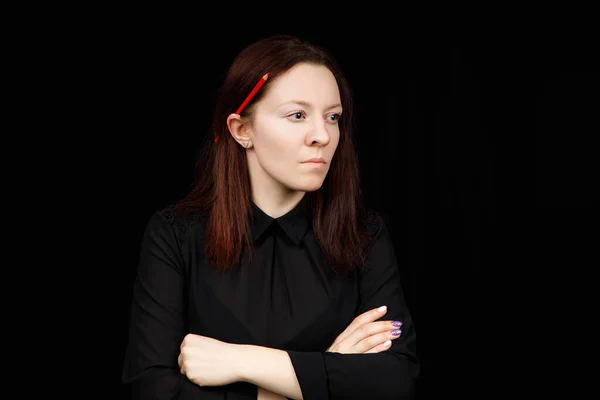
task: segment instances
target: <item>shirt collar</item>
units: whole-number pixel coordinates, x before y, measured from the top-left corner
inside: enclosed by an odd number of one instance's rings
[[[251,200],[252,215],[251,224],[252,241],[257,242],[272,224],[278,225],[282,230],[295,244],[299,244],[307,231],[310,223],[310,209],[307,195],[305,194],[300,202],[291,210],[287,213],[277,218],[273,218],[265,213]]]

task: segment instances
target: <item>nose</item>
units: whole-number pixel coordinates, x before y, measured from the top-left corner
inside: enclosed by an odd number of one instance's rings
[[[328,144],[330,140],[330,135],[328,131],[328,125],[326,121],[321,121],[317,120],[308,134],[306,138],[308,145],[312,145],[317,144],[321,146],[324,146]]]

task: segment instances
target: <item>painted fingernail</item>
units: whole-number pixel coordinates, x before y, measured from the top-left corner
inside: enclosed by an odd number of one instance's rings
[[[382,307],[378,308],[379,313],[380,312],[384,312],[387,308],[386,306],[380,306]]]
[[[402,322],[398,321],[394,321],[393,323],[392,321],[392,325],[396,327],[400,327],[402,326]]]
[[[399,329],[395,330],[394,329],[391,333],[393,334],[391,335],[398,336],[401,334],[401,330]]]

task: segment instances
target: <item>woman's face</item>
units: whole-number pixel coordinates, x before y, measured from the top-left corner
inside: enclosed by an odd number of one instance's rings
[[[247,152],[252,184],[273,189],[274,185],[295,191],[310,192],[320,188],[326,176],[339,141],[340,132],[338,122],[342,109],[339,91],[336,80],[327,67],[303,63],[297,65],[274,80],[261,100],[255,104],[249,134],[252,144]],[[322,159],[317,162],[309,162],[313,159]]]

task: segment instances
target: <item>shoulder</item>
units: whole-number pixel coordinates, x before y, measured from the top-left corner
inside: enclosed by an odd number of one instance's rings
[[[372,208],[370,209],[365,209],[364,213],[365,229],[369,238],[368,252],[367,259],[379,258],[383,255],[392,255],[395,251],[394,243],[389,228],[389,216],[386,214]]]
[[[381,234],[386,228],[386,222],[387,218],[383,214],[372,208],[364,208],[366,209],[362,212],[363,216],[364,225],[369,236],[374,239],[378,238]]]
[[[365,262],[361,271],[361,276],[382,276],[397,269],[396,262],[395,246],[389,230],[389,217],[385,214],[371,209],[366,211],[366,228],[369,238],[369,244],[366,255]]]
[[[206,214],[198,212],[185,212],[177,207],[173,204],[168,205],[157,209],[152,213],[147,222],[146,229],[146,234],[160,234],[162,237],[166,235],[182,243],[188,232],[192,229],[201,228],[206,225],[207,218]]]

